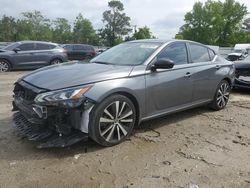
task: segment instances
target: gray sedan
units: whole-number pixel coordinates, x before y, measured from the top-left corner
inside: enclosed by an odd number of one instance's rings
[[[203,105],[208,105],[215,110],[222,110],[228,102],[231,88],[234,78],[235,71],[234,64],[217,55],[212,49],[196,42],[177,40],[140,40],[121,44],[104,52],[87,63],[78,62],[52,66],[40,69],[22,78],[16,83],[14,91],[14,111],[18,111],[14,116],[15,125],[30,139],[43,141],[38,147],[64,147],[89,137],[103,146],[112,146],[125,140],[131,133],[135,125],[139,125],[143,121],[176,112]]]

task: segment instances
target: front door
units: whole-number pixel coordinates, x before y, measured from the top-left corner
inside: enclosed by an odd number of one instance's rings
[[[147,99],[146,104],[147,102],[147,116],[153,116],[157,114],[163,113],[169,110],[170,112],[172,109],[181,108],[191,102],[192,98],[193,86],[192,78],[191,77],[192,73],[192,69],[188,63],[187,47],[185,42],[175,42],[168,45],[157,57],[157,59],[161,58],[165,58],[173,61],[175,65],[172,69],[165,70],[161,69],[157,69],[156,71],[146,74],[146,95]]]

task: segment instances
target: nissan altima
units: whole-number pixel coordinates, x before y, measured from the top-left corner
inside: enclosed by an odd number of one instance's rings
[[[14,92],[13,111],[17,111],[14,115],[14,125],[31,140],[40,141],[38,147],[42,148],[49,147],[64,147],[85,139],[90,138],[103,146],[112,146],[120,143],[130,136],[134,127],[144,121],[202,105],[208,105],[215,110],[220,110],[226,107],[229,98],[231,87],[234,81],[235,68],[233,63],[228,61],[216,54],[213,50],[206,46],[196,42],[180,40],[163,40],[152,39],[127,42],[116,46],[104,52],[87,63],[81,62],[74,62],[49,66],[35,71],[18,80],[15,84]]]

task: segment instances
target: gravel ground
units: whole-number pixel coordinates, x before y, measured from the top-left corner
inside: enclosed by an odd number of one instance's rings
[[[11,107],[13,83],[26,72],[13,72],[0,74],[0,187],[26,187],[95,187],[120,188],[157,187],[169,187],[188,188],[196,185],[201,188],[215,188],[219,187],[230,188],[250,188],[250,91],[234,91],[226,109],[216,112],[210,110],[206,107],[197,108],[143,123],[127,141],[114,147],[106,148],[101,147],[91,141],[79,143],[71,147],[62,149],[36,149],[35,144],[27,140],[11,127],[12,116]]]

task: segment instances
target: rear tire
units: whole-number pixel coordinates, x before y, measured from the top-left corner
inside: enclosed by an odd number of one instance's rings
[[[11,65],[8,61],[4,59],[0,59],[0,72],[9,72],[11,69]]]
[[[50,66],[51,65],[61,64],[62,62],[62,60],[58,59],[54,59],[50,62]]]
[[[136,111],[134,105],[131,100],[126,97],[122,95],[113,95],[103,100],[100,104],[95,107],[90,115],[89,134],[91,138],[99,144],[103,146],[112,146],[120,143],[130,136],[135,124],[136,120]]]
[[[209,105],[211,109],[216,110],[220,110],[226,107],[226,106],[228,102],[231,90],[231,87],[227,80],[222,80],[218,86],[216,92],[214,96],[214,98],[210,105]]]

